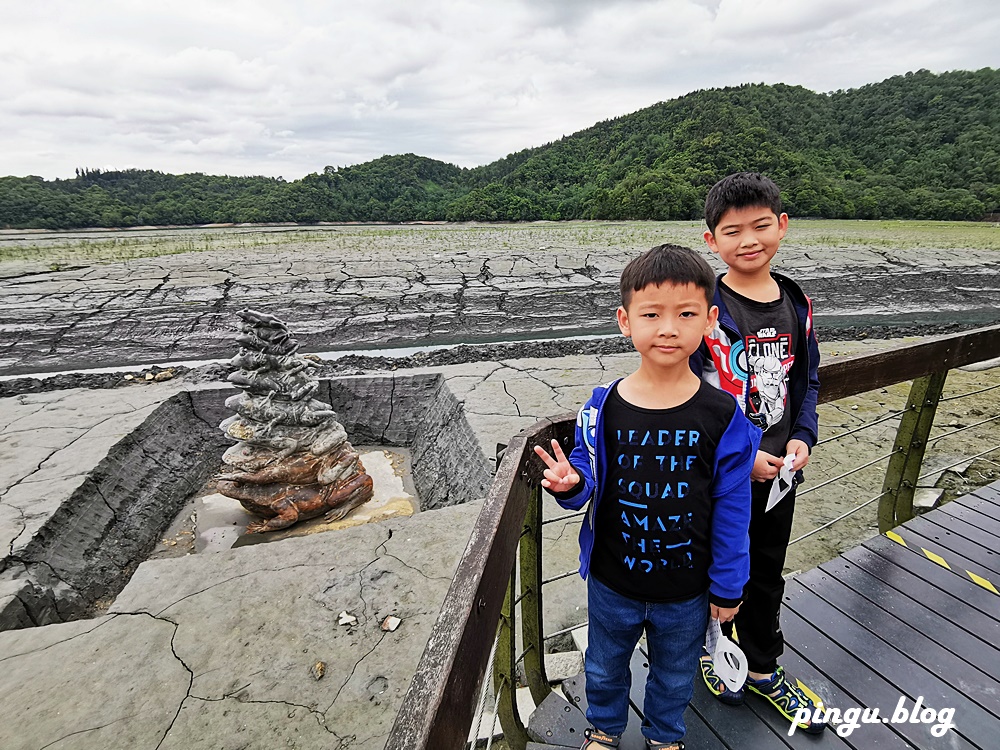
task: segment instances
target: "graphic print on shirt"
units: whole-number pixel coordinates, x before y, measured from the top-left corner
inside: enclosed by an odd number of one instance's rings
[[[781,421],[786,407],[787,395],[787,374],[794,362],[791,333],[778,334],[774,328],[762,328],[756,334],[746,335],[743,355],[749,384],[747,396],[747,417],[764,431]]]
[[[697,457],[700,434],[697,430],[618,430],[616,501],[619,509],[621,561],[628,570],[644,573],[693,568],[691,528],[693,521],[692,512],[681,512],[678,506],[687,507],[685,500],[691,488],[689,476]]]

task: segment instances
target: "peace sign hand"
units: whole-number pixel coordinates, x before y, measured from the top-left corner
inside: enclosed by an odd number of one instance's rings
[[[551,440],[554,457],[548,453],[545,449],[538,445],[534,446],[534,451],[545,463],[547,467],[543,472],[542,486],[551,492],[558,493],[567,492],[580,482],[580,477],[568,460],[557,439]]]

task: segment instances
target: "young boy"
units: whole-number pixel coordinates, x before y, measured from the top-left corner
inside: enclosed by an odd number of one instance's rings
[[[729,270],[719,277],[713,302],[719,309],[717,323],[692,361],[692,368],[710,383],[735,396],[749,418],[764,431],[752,473],[752,505],[750,531],[750,580],[745,592],[745,602],[735,620],[724,629],[730,635],[734,627],[748,664],[747,688],[766,697],[791,722],[799,707],[817,708],[811,696],[786,676],[776,661],[784,650],[778,615],[784,588],[782,573],[791,530],[796,485],[770,510],[766,508],[772,485],[787,455],[798,482],[817,438],[817,413],[819,349],[813,328],[811,302],[793,281],[770,270],[771,262],[787,229],[788,217],[781,209],[779,190],[773,181],[756,173],[736,173],[714,184],[705,201],[706,243],[725,263]],[[729,691],[715,673],[710,655],[701,656],[702,673],[709,690],[725,703],[736,705],[743,703],[744,691]],[[822,732],[825,723],[806,721],[798,726],[808,732]]]
[[[585,664],[589,723],[583,749],[616,748],[627,723],[631,677],[628,663],[644,629],[647,637],[649,669],[645,692],[643,732],[648,750],[683,750],[684,711],[690,699],[709,614],[725,622],[737,612],[748,573],[749,479],[761,432],[746,419],[732,397],[702,382],[692,371],[688,360],[715,325],[717,312],[711,301],[715,282],[711,268],[693,249],[662,244],[630,262],[622,272],[617,323],[642,357],[636,372],[597,389],[579,412],[574,447],[568,460],[555,439],[551,455],[538,445],[534,449],[547,466],[542,483],[565,509],[578,509],[590,503],[580,531],[580,574],[588,583],[589,630]]]

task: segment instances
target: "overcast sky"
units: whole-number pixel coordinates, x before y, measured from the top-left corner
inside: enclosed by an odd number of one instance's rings
[[[754,82],[798,84],[819,92],[853,88],[923,67],[935,72],[1000,66],[1000,19],[995,0],[368,0],[363,2],[222,0],[39,0],[4,3],[0,36],[0,174],[72,177],[76,167],[281,176],[291,181],[329,165],[346,166],[388,154],[412,152],[470,168],[695,90]]]

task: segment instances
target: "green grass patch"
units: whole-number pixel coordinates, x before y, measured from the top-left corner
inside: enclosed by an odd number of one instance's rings
[[[169,229],[129,232],[0,234],[0,263],[31,262],[57,270],[68,265],[109,263],[177,254],[221,251],[282,252],[323,246],[365,259],[374,245],[444,254],[456,254],[491,247],[504,254],[556,252],[561,248],[577,248],[602,253],[608,248],[639,251],[666,242],[704,249],[702,222],[584,222],[580,221],[515,224],[469,224],[285,227],[235,227],[204,229]],[[866,247],[881,250],[934,249],[956,248],[1000,250],[1000,229],[996,224],[964,222],[817,220],[791,218],[786,242],[799,246]]]

